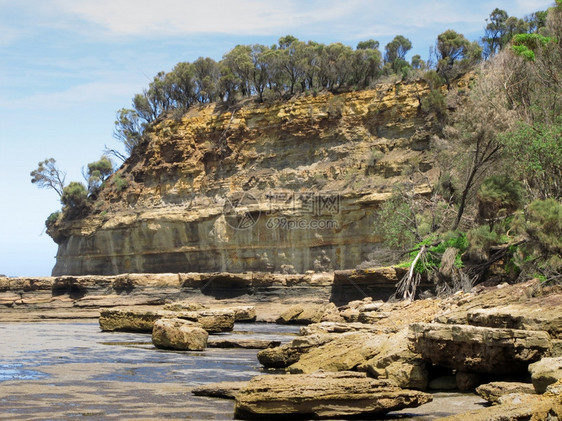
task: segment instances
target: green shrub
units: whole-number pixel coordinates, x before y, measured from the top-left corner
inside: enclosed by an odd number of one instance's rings
[[[120,192],[127,188],[129,183],[127,179],[119,174],[117,174],[112,178],[112,182],[118,192]]]
[[[463,265],[461,255],[468,249],[468,241],[466,233],[454,231],[443,234],[441,241],[438,241],[435,236],[430,237],[421,242],[416,245],[416,249],[410,253],[410,259],[406,265],[409,266],[413,262],[422,246],[427,246],[425,258],[418,260],[414,269],[415,273],[425,273],[438,270],[440,266],[442,256],[448,248],[454,248],[458,250],[455,260],[455,266],[460,269]]]
[[[477,194],[478,200],[479,216],[484,219],[490,220],[491,228],[497,219],[507,216],[511,214],[520,207],[523,201],[523,187],[519,181],[513,179],[507,175],[494,175],[485,179],[481,185]]]
[[[47,228],[53,225],[61,216],[61,212],[59,211],[55,211],[49,215],[45,222],[45,225]]]
[[[82,183],[78,182],[72,182],[63,189],[63,193],[61,197],[61,201],[64,206],[72,211],[76,211],[81,209],[86,206],[87,202],[88,195],[88,191]]]

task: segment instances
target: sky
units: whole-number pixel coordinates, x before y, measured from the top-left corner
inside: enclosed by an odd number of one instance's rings
[[[48,215],[61,207],[56,192],[32,185],[29,173],[44,159],[54,157],[60,169],[66,171],[66,181],[82,181],[82,168],[101,157],[105,146],[123,151],[122,145],[112,136],[116,110],[131,106],[132,97],[143,90],[159,71],[170,71],[176,63],[206,57],[218,60],[237,44],[274,44],[282,36],[290,34],[303,41],[340,42],[355,47],[360,40],[376,39],[382,47],[400,33],[414,43],[409,55],[420,54],[426,60],[438,34],[448,29],[463,33],[469,40],[478,40],[482,35],[490,12],[497,6],[518,17],[549,7],[554,1],[530,0],[461,0],[447,1],[425,0],[203,0],[0,0],[0,274],[11,276],[49,276],[54,265],[57,246],[44,231],[44,222]]]

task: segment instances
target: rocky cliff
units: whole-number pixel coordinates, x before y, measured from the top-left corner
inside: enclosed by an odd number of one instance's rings
[[[181,117],[161,119],[148,129],[149,141],[137,149],[109,181],[87,216],[76,220],[59,222],[49,230],[59,247],[53,275],[114,274],[130,272],[149,272],[278,271],[287,273],[352,268],[364,261],[381,241],[373,235],[376,208],[392,194],[393,185],[413,179],[417,193],[429,193],[438,176],[430,149],[430,140],[436,129],[434,118],[421,110],[421,101],[430,92],[426,82],[382,84],[377,89],[336,95],[326,94],[303,96],[284,102],[260,104],[248,101],[233,108],[212,104],[193,108]]]

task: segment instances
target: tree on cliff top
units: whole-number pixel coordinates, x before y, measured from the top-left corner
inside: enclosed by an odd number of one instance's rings
[[[66,173],[57,168],[55,158],[48,158],[43,161],[38,163],[38,168],[32,171],[30,174],[32,178],[31,182],[41,188],[52,188],[61,198],[63,194]]]

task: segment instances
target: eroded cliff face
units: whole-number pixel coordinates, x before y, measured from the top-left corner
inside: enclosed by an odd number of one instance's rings
[[[52,275],[114,274],[130,272],[173,272],[256,271],[304,272],[308,270],[349,269],[366,260],[380,241],[373,235],[376,208],[392,194],[393,186],[408,179],[414,179],[416,192],[429,194],[438,174],[430,149],[430,140],[435,130],[433,117],[422,112],[420,102],[429,92],[427,85],[421,82],[379,85],[378,89],[337,95],[327,94],[304,96],[285,102],[270,104],[245,103],[232,110],[212,104],[192,109],[179,120],[164,119],[150,129],[150,141],[138,149],[124,164],[101,194],[88,217],[59,223],[50,232],[60,246]],[[114,181],[117,176],[127,179],[128,185],[119,191]]]

